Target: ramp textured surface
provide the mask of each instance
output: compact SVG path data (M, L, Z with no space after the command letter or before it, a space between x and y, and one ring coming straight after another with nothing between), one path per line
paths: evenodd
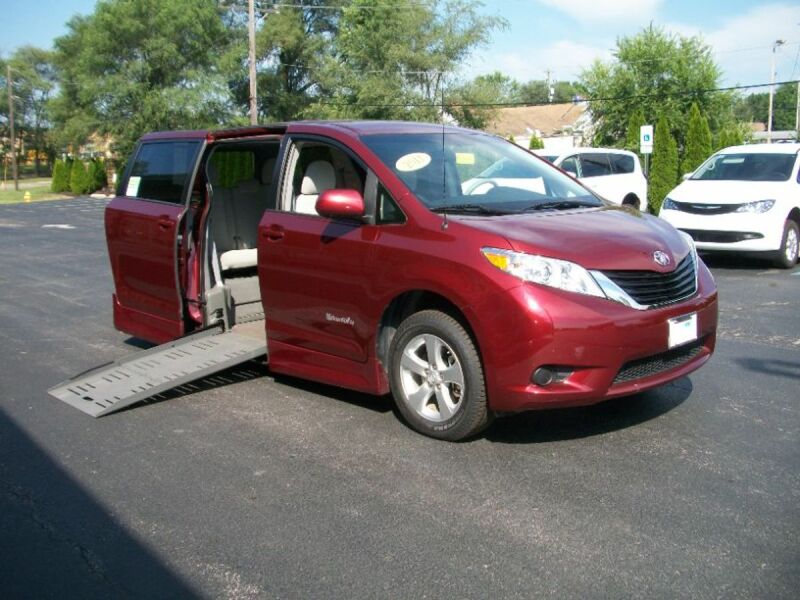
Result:
M219 329L211 329L137 353L112 363L92 369L50 389L51 395L92 416L99 417L119 410L149 397L266 354L265 336L258 338L230 331L224 333Z

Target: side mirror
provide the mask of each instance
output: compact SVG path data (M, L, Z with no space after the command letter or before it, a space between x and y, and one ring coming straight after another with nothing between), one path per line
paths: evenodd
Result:
M682 175L681 179L684 181L690 178L693 174L693 172L689 172Z
M316 201L315 208L319 215L330 218L361 219L365 213L365 206L363 198L359 191L350 189L330 189L321 193Z

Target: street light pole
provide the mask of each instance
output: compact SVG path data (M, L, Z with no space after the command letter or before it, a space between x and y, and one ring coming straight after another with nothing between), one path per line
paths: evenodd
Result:
M784 44L786 40L779 40L774 41L772 48L771 73L771 81L769 95L769 104L767 130L767 142L769 145L772 141L772 131L773 109L775 75L775 59L776 49Z
M19 191L18 170L16 151L16 147L13 98L13 83L10 65L7 65L7 81L8 101L9 119L10 139L12 162L12 174L13 174L15 190Z
M257 92L256 69L256 49L255 26L255 13L254 0L248 0L248 22L249 44L249 105L250 121L251 125L256 125L258 121L257 108Z

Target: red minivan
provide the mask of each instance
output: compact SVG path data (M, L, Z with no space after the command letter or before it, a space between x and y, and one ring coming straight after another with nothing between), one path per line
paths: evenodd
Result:
M117 329L158 344L221 322L227 328L262 322L270 370L374 394L392 393L402 415L418 432L455 441L476 434L498 413L589 404L659 386L694 371L708 360L715 346L718 298L713 278L696 253L691 239L656 217L607 202L558 169L512 143L477 131L427 124L391 122L302 122L219 131L162 132L145 135L139 142L106 213L107 240L115 285L114 318ZM496 179L472 181L491 167Z

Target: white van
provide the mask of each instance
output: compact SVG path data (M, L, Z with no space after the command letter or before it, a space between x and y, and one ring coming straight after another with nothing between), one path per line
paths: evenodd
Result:
M602 197L616 204L636 206L640 211L645 211L647 206L647 181L643 173L638 156L633 152L616 149L594 148L575 148L558 155L542 151L536 153L576 178Z

